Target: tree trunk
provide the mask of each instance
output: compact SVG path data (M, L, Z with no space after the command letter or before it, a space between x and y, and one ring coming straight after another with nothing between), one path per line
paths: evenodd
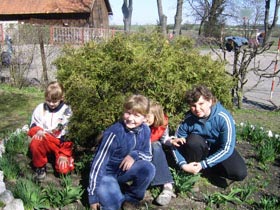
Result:
M221 21L219 19L224 10L224 8L225 0L213 0L212 3L211 7L209 9L208 21L205 24L204 28L204 32L205 36L210 37L219 37L220 35L220 28L222 25Z
M280 0L276 0L275 2L274 13L272 23L273 24L269 25L270 10L270 6L271 0L266 0L265 3L265 17L264 21L265 35L264 37L263 46L270 40L272 31L275 27L278 20L278 13L280 4Z
M161 27L161 31L164 36L166 36L167 32L167 16L163 14L162 3L162 1L161 0L157 0L158 13L159 17L159 26Z
M47 66L46 59L45 51L44 46L44 41L43 37L44 37L42 28L40 26L38 30L39 34L38 32L39 37L39 41L41 56L43 71L43 86L46 87L49 81L48 80Z
M123 3L122 8L123 18L124 26L124 30L125 32L129 32L131 28L131 20L133 8L133 0L129 0L129 4L128 5L127 0L124 0Z
M175 21L173 33L175 36L181 34L181 28L182 16L183 0L177 0L177 8L175 17Z

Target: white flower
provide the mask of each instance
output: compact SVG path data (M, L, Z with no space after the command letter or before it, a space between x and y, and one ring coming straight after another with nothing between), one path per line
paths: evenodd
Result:
M24 132L28 132L29 130L29 126L27 124L23 126L21 130Z
M242 123L241 121L240 126L243 127L244 125L243 121Z
M250 125L250 129L251 127L253 131L255 128L255 126L254 125Z
M279 138L279 134L275 134L275 138L279 139L277 138Z
M273 137L273 134L271 130L269 130L268 133L268 137Z

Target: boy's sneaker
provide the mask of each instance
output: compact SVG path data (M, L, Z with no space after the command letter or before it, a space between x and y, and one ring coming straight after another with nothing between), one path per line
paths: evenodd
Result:
M35 173L35 179L39 181L43 180L46 176L46 166L40 168L36 168Z
M139 205L136 204L131 202L126 201L122 204L122 208L120 209L125 210L134 210L139 208Z
M170 202L173 196L175 199L176 195L173 192L173 190L168 188L164 188L163 190L157 198L156 201L159 205L164 206L170 203Z

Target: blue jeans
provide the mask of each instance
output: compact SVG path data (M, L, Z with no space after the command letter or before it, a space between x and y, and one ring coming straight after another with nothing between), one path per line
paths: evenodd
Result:
M144 160L137 160L132 166L129 170L125 172L118 176L108 175L102 177L100 184L98 188L97 192L102 210L116 210L120 209L123 202L126 201L137 203L144 198L145 192L154 177L155 173L155 169L152 163Z
M169 169L168 163L166 157L164 150L163 150L161 142L157 141L152 143L152 151L153 157L152 162L154 165L156 169L156 171L155 176L151 184L152 186L163 185L167 183L174 183L172 175Z

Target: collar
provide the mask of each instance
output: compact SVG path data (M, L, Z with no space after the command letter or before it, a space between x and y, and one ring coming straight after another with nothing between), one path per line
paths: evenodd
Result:
M44 110L48 110L49 112L54 113L60 110L61 108L65 103L62 101L60 103L55 109L51 109L47 104L48 103L44 103Z

